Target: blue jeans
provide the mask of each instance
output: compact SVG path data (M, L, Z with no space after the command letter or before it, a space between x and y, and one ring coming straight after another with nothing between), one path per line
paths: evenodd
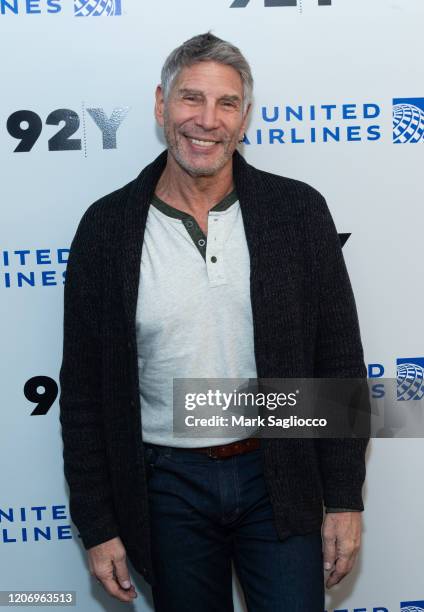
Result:
M148 477L149 507L151 526L153 567L158 583L151 588L156 612L232 612L232 560L250 612L323 612L325 604L321 532L304 535L293 535L282 541L278 539L271 506L264 481L261 452L262 448L225 459L214 459L202 454L178 448L145 443L145 454Z

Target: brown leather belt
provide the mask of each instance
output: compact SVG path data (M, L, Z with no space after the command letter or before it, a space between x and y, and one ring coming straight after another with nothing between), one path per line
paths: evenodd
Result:
M206 454L212 458L225 458L241 454L260 448L260 438L251 437L246 439L237 441L227 444L215 446L203 447L185 447L184 450L188 450L196 452L200 452Z

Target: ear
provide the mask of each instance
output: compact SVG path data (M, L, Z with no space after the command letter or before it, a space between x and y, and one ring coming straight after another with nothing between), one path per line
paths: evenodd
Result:
M246 129L248 121L251 108L251 103L250 103L247 108L244 114L239 134L239 140L243 139Z
M163 91L161 85L157 85L155 93L155 106L154 111L156 119L159 125L163 127L164 123L164 100Z

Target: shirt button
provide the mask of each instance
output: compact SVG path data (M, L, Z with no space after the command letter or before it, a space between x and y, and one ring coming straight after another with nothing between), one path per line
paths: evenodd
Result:
M189 220L190 221L186 221L186 223L185 223L187 227L191 227L193 226L193 222Z
M198 242L199 246L203 246L205 245L205 241L204 239L200 239Z
M210 258L212 263L213 263L217 262L217 258L215 256L211 256L211 258Z

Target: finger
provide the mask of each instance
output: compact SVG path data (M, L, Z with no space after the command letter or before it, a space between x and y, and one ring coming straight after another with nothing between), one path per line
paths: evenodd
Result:
M131 582L129 573L126 561L126 557L125 554L120 557L115 559L114 560L115 571L116 577L120 585L123 589L127 590L131 588Z
M341 571L345 573L349 573L353 567L360 548L358 543L345 541L336 542L336 565L335 569Z
M330 588L336 584L337 584L345 577L346 573L337 571L338 570L333 570L330 575L326 583L326 588Z
M326 585L329 588L335 584L341 581L352 569L356 561L358 555L359 549L359 545L350 549L349 553L337 551L337 557L334 569L329 576Z
M334 570L331 573L325 585L329 588L334 585L338 583L349 573L353 566L353 561L349 558L342 557L337 559Z
M329 536L323 535L323 555L324 569L328 571L332 568L336 560L336 540L333 536Z
M127 593L131 594L131 598L124 601L130 601L134 599L138 596L133 584L131 586L127 591L126 589L122 592ZM106 586L103 581L96 578L96 581L107 591ZM119 588L119 583L116 583L118 586ZM110 591L108 591L111 595Z
M134 598L134 591L127 591L121 588L119 584L115 578L107 577L100 580L108 594L116 598L121 601L126 602L132 601Z

